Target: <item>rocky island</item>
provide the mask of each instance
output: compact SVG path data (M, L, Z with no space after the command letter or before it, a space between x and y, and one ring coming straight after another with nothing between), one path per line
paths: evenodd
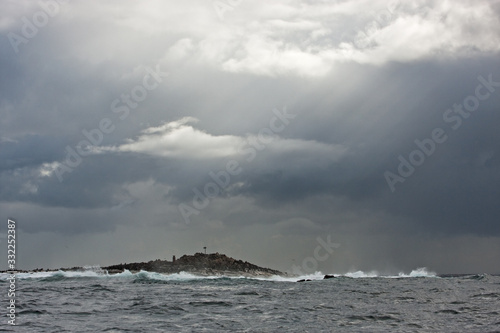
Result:
M111 274L122 273L125 269L133 272L137 272L141 270L160 273L169 274L185 272L197 275L202 275L206 276L211 275L242 276L270 276L275 275L286 276L287 274L273 269L260 267L245 261L239 260L229 257L224 254L214 253L209 254L199 253L192 255L184 255L176 260L174 256L172 261L162 260L158 259L147 262L133 263L114 265L101 268Z
M202 253L196 253L193 255L184 255L177 259L174 255L172 261L156 259L147 262L129 263L114 265L103 267L96 266L88 267L79 267L52 269L36 269L28 271L24 270L17 270L14 272L21 273L50 272L61 271L86 271L90 269L101 273L114 274L121 273L127 270L133 273L144 271L166 274L173 274L183 272L203 276L231 276L260 277L269 277L274 275L288 277L295 277L295 275L268 268L264 268L250 263L246 261L239 260L229 257L224 254L214 253L210 254ZM331 279L336 277L334 275L326 274L323 279ZM312 281L311 279L301 279L296 282L303 282ZM0 273L8 273L12 271L0 271Z

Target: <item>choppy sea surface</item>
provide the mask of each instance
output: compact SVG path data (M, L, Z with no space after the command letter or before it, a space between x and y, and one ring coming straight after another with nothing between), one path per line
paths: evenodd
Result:
M0 331L33 332L500 332L500 276L486 275L438 276L423 269L395 276L380 276L375 273L354 272L324 281L321 272L298 278L273 277L264 279L217 277L199 277L184 273L165 275L143 271L133 274L127 271L121 274L109 275L97 269L90 269L84 272L68 272L20 273L16 275L16 327L7 325L7 274L0 274L0 287L3 298ZM297 284L299 278L308 278L313 280Z

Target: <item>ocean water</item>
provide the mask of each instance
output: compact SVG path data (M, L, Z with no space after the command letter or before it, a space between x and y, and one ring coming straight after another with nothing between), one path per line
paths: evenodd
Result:
M298 278L273 277L264 279L217 277L198 277L185 273L166 275L142 271L134 274L129 272L113 275L94 269L83 272L18 273L16 283L16 327L7 325L7 274L0 274L0 289L4 289L2 307L4 313L0 331L31 332L500 332L500 277L486 274L440 277L421 269L395 276L380 276L375 273L356 272L323 281L321 272L299 278L309 278L313 281L297 283Z

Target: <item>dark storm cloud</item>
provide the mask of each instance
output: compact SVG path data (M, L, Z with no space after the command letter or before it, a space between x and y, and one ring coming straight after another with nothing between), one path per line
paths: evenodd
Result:
M388 214L414 219L427 230L454 233L498 234L499 229L495 219L498 209L494 199L497 195L497 144L500 140L495 125L500 115L496 111L500 94L493 93L471 117L463 120L463 127L454 131L443 119L443 113L455 103L459 104L474 91L478 83L477 77L490 75L500 83L500 75L493 74L498 65L497 61L485 58L480 67L467 61L441 67L438 73L434 64L426 63L408 66L406 70L395 73L390 66L384 75L379 75L374 79L368 79L363 88L351 93L361 97L349 103L341 100L323 109L316 107L313 114L301 114L300 125L302 129L315 125L316 132L302 132L300 136L337 144L348 143L349 152L342 160L323 167L293 168L293 162L285 165L273 165L272 156L262 157L267 167L249 171L242 177L245 184L237 192L261 199L262 204L272 205L283 201L300 200L310 195L323 194L346 196L363 205L385 209ZM383 175L388 170L395 172L399 164L398 155L407 157L416 147L414 141L429 138L435 127L444 128L450 137L445 143L439 144L434 154L404 183L397 183L397 193L392 193ZM349 117L340 118L330 111L340 107L348 110ZM395 86L389 93L380 90L379 82L389 82ZM307 111L315 101L304 97L301 107ZM425 74L425 79L415 79L415 73Z
M21 167L36 167L43 163L52 161L62 157L61 153L64 147L60 141L53 137L36 135L28 135L23 137L18 141L5 139L5 141L0 143L0 170L12 170Z

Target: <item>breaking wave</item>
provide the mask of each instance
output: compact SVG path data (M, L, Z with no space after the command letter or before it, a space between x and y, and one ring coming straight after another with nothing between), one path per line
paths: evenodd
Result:
M281 282L295 282L300 279L323 280L325 273L318 271L314 273L297 276L281 276L259 277L237 276L226 276L222 275L212 276L202 276L184 272L172 274L166 274L144 271L133 273L128 270L120 273L110 274L106 271L94 266L95 267L84 267L84 270L78 271L62 271L19 273L16 274L16 279L39 279L43 281L54 281L72 279L87 279L114 278L132 280L135 282L152 282L185 281L213 279L240 279ZM429 271L425 268L418 268L408 273L401 272L396 275L381 274L376 271L365 272L363 271L357 271L340 274L331 274L336 277L345 278L398 278L437 277L436 273ZM0 273L0 281L5 281L10 275L6 273Z
M411 271L409 274L401 272L396 275L386 274L381 274L376 271L371 271L367 273L361 271L351 272L341 275L342 276L354 278L373 278L377 277L386 278L404 278L427 277L437 277L436 273L429 271L425 267L421 267Z

